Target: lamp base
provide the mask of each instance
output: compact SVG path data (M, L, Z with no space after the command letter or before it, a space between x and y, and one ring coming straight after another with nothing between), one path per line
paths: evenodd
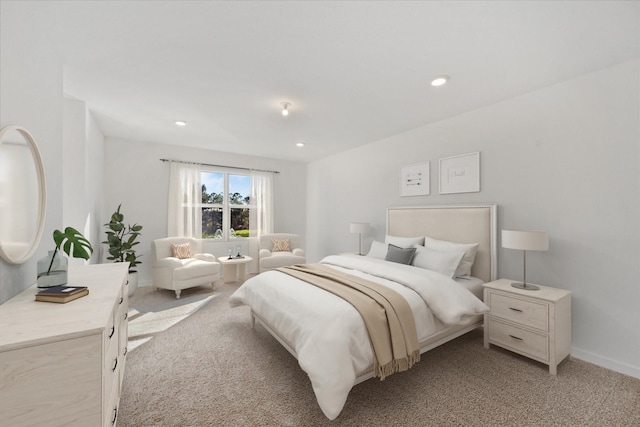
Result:
M530 290L532 291L541 289L539 287L539 286L524 283L520 282L515 282L511 284L512 287L521 289L526 290Z

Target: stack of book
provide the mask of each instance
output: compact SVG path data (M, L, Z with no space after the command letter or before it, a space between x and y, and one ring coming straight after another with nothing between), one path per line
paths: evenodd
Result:
M35 296L35 301L40 301L58 303L66 303L89 294L89 289L85 286L68 286L62 285L60 286L56 286L44 289L38 292Z

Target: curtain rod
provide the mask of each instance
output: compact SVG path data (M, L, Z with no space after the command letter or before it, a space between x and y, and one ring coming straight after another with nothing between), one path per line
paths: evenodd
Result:
M267 170L250 168L242 167L229 166L213 164L197 162L186 161L169 159L160 158L159 160L165 162L179 163L186 164L191 164L205 166L218 167L235 169L242 170L272 173L276 174L280 173L279 171Z

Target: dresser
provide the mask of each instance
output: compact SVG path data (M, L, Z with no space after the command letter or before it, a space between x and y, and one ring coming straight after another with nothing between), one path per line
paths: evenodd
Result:
M128 294L127 290L128 262L81 266L69 266L68 285L87 286L90 290L88 295L64 304L34 301L38 289L34 285L0 306L0 427L39 426L112 426L116 424L120 394L124 372L127 347L127 332Z
M571 291L543 286L538 290L524 290L512 287L513 280L501 279L484 284L484 301L491 310L484 315L484 347L489 348L490 344L496 345L549 365L549 374L556 375L558 364L570 354L571 342Z

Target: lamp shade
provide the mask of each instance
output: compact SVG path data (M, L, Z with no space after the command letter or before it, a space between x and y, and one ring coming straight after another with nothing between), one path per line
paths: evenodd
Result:
M363 234L367 233L370 229L370 225L367 223L350 223L350 233L357 234Z
M502 248L532 251L544 251L548 250L549 246L548 236L546 232L542 231L509 230L508 230L502 230Z

